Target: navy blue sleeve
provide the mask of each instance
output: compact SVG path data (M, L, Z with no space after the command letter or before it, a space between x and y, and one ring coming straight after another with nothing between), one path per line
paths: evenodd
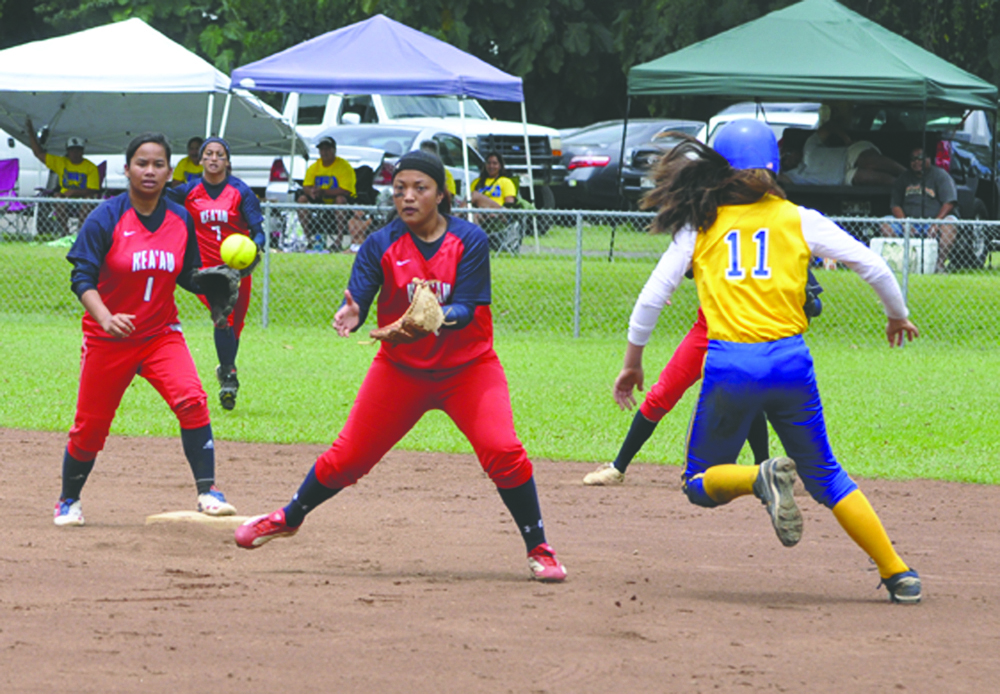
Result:
M99 205L85 220L78 233L77 237L66 258L73 266L71 273L71 288L78 298L89 289L96 289L101 267L113 241L114 230L123 211L121 195Z
M177 280L177 285L195 295L204 293L195 285L194 275L202 266L195 228L193 220L186 210L181 209L187 228L188 234L183 265Z
M259 247L263 247L265 239L263 225L264 219L258 197L246 183L240 179L230 176L229 183L235 187L241 196L241 212L251 232L251 237Z
M384 281L381 260L391 242L389 227L385 227L370 236L364 241L355 258L348 285L348 289L360 310L358 324L354 331L359 329L365 323L371 304L381 288Z
M200 179L196 179L193 181L189 181L177 186L171 188L169 187L164 190L167 199L179 204L183 205L192 188L192 183L197 184Z
M451 303L444 307L445 317L451 325L444 327L452 329L460 329L470 323L477 305L489 305L491 301L491 282L490 253L488 239L484 231L476 225L469 223L463 223L460 228L456 229L463 241L465 249L456 271L455 285L451 297Z

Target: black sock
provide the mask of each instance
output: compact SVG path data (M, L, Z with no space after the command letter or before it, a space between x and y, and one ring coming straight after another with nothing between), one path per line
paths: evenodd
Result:
M760 411L751 424L747 440L749 444L755 460L755 464L759 465L769 458L769 446L767 420L764 412Z
M208 424L202 427L194 429L181 429L181 436L183 448L195 479L198 495L208 492L215 483L215 456L211 425Z
M302 524L307 513L313 510L319 505L337 494L342 489L332 489L323 485L317 478L315 472L315 466L313 466L289 504L284 508L286 524L291 527L297 527Z
M64 453L64 458L62 466L62 485L61 500L70 499L79 500L82 489L86 482L88 477L94 466L96 458L88 461L82 461L72 457L67 449Z
M622 444L619 452L612 465L620 472L624 473L634 457L654 432L658 424L647 419L639 410L633 419L628 432Z
M230 327L223 329L215 329L214 334L215 345L220 366L230 366L235 365L238 348L238 341L235 335L235 331Z
M533 477L519 487L508 489L497 489L500 495L518 527L526 546L529 552L539 545L546 542L535 482Z

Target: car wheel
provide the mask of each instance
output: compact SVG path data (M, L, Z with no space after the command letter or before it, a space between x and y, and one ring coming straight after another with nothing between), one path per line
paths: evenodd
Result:
M980 269L984 267L987 254L986 234L982 225L964 225L959 222L959 229L954 243L949 254L949 264L952 269ZM977 198L974 203L973 214L973 220L984 220L988 218L988 211L986 205L982 200Z

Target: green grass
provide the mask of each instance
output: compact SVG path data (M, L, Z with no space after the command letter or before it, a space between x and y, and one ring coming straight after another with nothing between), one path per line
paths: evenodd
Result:
M988 403L995 402L996 358L993 351L956 347L944 349L916 344L901 350L811 340L834 451L849 472L867 477L930 478L995 484L1000 482L1000 448L995 433L1000 427L1000 413ZM246 328L240 359L242 387L237 410L225 413L215 404L214 357L210 327L199 305L182 308L190 347L211 400L216 435L220 440L326 443L332 441L344 421L376 347L337 337L330 328ZM533 458L603 462L612 459L633 415L617 411L609 392L620 366L624 337L581 338L506 334L498 337L497 348L507 372L518 433ZM0 338L2 364L0 426L66 432L73 422L81 336L77 321L0 313L4 328ZM177 424L165 404L146 382L137 378L124 399L111 433L142 436L175 436ZM687 422L697 389L693 389L665 419L637 460L678 465L682 459ZM400 444L403 449L471 453L468 443L442 413L430 412ZM663 334L646 349L647 383L652 383L680 336ZM53 451L54 466L60 451Z
M923 337L902 350L885 347L884 319L873 291L851 271L816 272L824 288L824 311L806 336L816 360L834 450L848 470L859 475L899 478L921 477L989 483L1000 482L1000 459L995 433L1000 427L996 396L996 331L993 321L1000 311L996 272L910 277L910 306ZM617 230L614 261L609 263L610 226L589 228L582 261L580 338L573 338L576 260L562 251L575 248L575 227L553 228L541 240L553 253L493 259L493 308L498 352L507 370L518 432L533 458L603 461L613 458L632 417L614 406L609 391L620 366L629 313L666 239ZM337 338L329 326L349 276L352 256L321 254L271 254L269 287L270 328L261 328L264 276L259 270L239 362L243 387L237 411L228 413L215 406L214 353L206 310L184 290L176 293L187 338L212 402L216 433L221 440L325 443L334 440L377 347ZM80 347L80 306L71 293L65 249L22 243L0 245L0 364L0 426L67 431L74 415ZM125 397L113 428L115 434L174 436L177 424L162 400L139 378ZM662 316L646 354L647 384L651 384L694 319L697 298L692 283L685 281ZM682 459L687 422L696 393L694 388L666 419L639 457L641 461L678 464ZM469 445L444 415L431 412L400 445L411 450L470 452Z

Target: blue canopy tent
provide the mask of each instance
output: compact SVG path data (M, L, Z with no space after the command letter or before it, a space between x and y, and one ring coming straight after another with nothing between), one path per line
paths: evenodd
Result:
M463 97L520 102L527 156L529 191L533 188L530 153L522 81L455 47L380 14L365 20L319 36L233 71L231 78L234 85L244 89L281 92L410 95L459 95L463 127L463 163L468 181L468 155L465 143Z

